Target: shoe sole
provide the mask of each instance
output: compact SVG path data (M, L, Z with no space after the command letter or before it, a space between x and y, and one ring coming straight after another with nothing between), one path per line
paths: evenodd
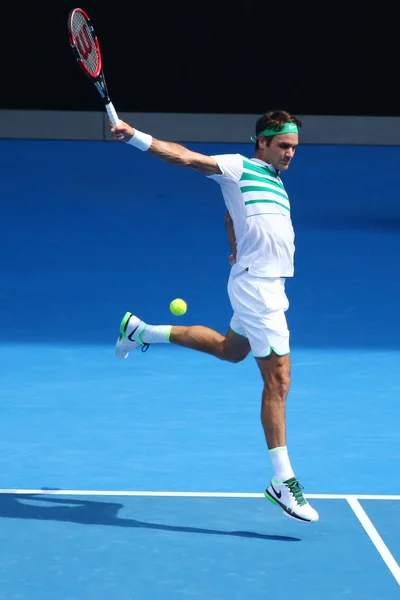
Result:
M132 313L128 312L126 312L120 323L120 325L119 329L120 333L115 350L116 357L120 360L124 360L128 357L129 353L130 352L124 352L120 355L118 348L119 343L123 341L126 337L126 332L128 325L130 319L132 315Z
M275 505L279 505L279 502L271 496L267 490L265 490L264 493L265 498Z
M300 518L292 515L287 512L288 511L282 510L283 514L287 517L298 522L307 523L311 524L312 523L316 522L320 519L309 520Z
M286 507L272 496L266 489L264 492L264 497L272 503L281 507L285 516L292 519L300 522L309 523L315 522L317 519L313 521L308 519L303 518L296 515L291 510Z

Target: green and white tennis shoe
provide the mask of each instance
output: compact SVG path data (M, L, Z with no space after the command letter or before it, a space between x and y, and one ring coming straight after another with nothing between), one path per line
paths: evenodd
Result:
M145 323L130 312L127 312L121 321L120 326L120 334L116 344L115 353L117 358L120 360L126 359L131 351L139 348L143 351L147 351L149 344L143 342L141 335L145 328Z
M285 515L298 521L311 523L319 520L319 516L316 510L311 507L304 497L302 491L302 487L294 476L293 477L281 483L277 481L273 478L264 494L267 499L273 503L278 505L282 508Z

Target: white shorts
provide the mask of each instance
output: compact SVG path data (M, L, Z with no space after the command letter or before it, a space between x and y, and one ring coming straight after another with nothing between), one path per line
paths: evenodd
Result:
M285 313L289 306L288 300L285 291L285 278L266 278L249 275L248 271L244 270L235 276L231 275L228 282L228 293L234 313L229 327L236 333L248 338L251 349L255 358L263 358L269 356L272 351L281 356L290 353L289 336Z

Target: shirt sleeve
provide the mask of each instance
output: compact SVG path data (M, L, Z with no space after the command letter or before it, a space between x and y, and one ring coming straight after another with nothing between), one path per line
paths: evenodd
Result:
M232 181L239 181L242 175L243 169L243 160L240 154L227 154L223 155L214 155L213 157L218 164L222 172L221 174L211 175L207 178L213 179L218 182L221 182L229 180Z

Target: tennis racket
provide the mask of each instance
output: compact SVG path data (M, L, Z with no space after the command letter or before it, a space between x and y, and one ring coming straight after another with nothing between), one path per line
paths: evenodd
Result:
M103 71L102 60L99 43L95 31L87 14L81 8L74 8L69 14L68 21L69 41L76 59L83 71L93 83L100 95L107 111L109 118L113 125L119 125L119 119L112 103L110 99Z

